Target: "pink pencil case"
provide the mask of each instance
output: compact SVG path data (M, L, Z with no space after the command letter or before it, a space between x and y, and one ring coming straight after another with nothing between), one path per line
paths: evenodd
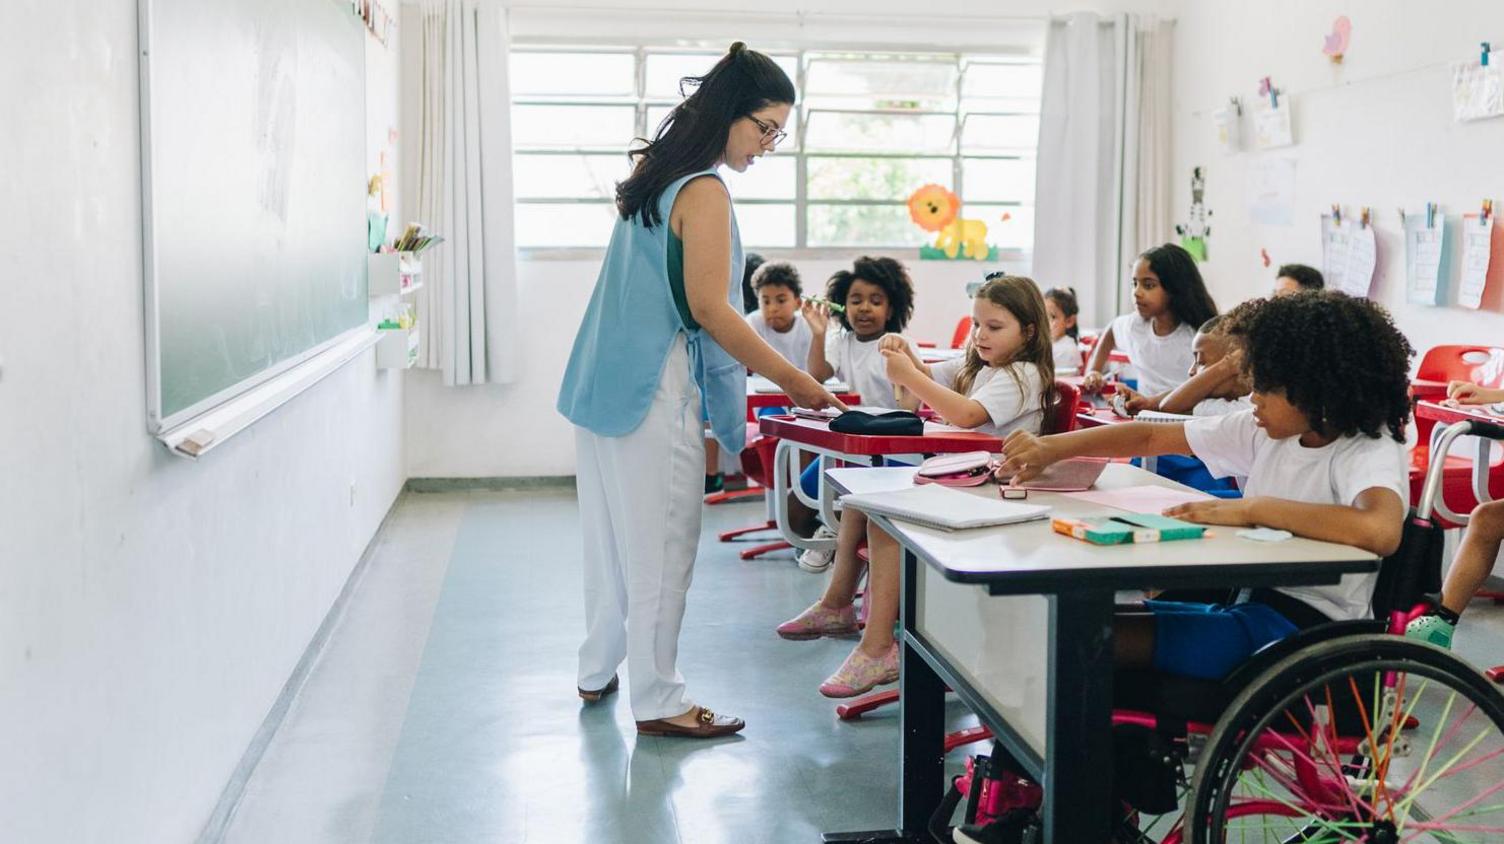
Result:
M914 478L915 484L936 484L958 487L967 487L980 485L989 481L997 465L988 451L975 451L938 455L925 460L920 466Z

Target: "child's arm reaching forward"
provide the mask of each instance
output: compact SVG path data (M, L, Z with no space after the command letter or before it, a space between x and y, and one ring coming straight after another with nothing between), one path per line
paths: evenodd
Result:
M1000 476L1012 475L1020 481L1030 480L1054 463L1070 457L1136 457L1192 453L1182 424L1132 423L1116 424L1046 436L1039 436L1016 430L1004 441L1002 453L1005 459L999 471Z
M1392 489L1372 487L1361 491L1351 505L1309 503L1267 496L1228 500L1190 501L1167 509L1165 515L1205 524L1237 526L1262 526L1285 530L1307 538L1355 546L1381 556L1392 554L1399 547L1406 506Z
M1447 393L1447 398L1465 405L1472 405L1489 404L1504 401L1504 390L1485 388L1467 381L1451 381L1448 386Z

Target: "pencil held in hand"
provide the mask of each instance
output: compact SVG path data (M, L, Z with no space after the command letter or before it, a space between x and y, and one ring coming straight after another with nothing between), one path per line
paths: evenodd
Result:
M837 313L845 313L845 307L820 296L804 296L803 299L808 302L823 305L832 312Z

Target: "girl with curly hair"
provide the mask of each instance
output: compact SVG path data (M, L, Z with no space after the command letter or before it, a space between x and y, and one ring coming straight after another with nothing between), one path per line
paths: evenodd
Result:
M1026 480L1060 459L1081 456L1115 457L1194 453L1217 476L1246 476L1245 498L1197 501L1170 508L1165 514L1203 524L1282 529L1304 537L1355 546L1384 557L1399 548L1409 492L1404 436L1409 414L1407 374L1413 349L1380 305L1331 291L1246 302L1232 313L1230 329L1245 343L1244 369L1253 386L1252 409L1175 424L1129 423L1043 437L1017 431L1004 442L1004 469ZM1147 601L1141 609L1116 616L1115 657L1121 666L1213 679L1224 676L1263 645L1324 621L1368 618L1376 574L1345 575L1337 585L1254 589L1248 602L1229 604Z
M1103 374L1113 350L1119 348L1126 351L1138 376L1137 391L1146 395L1161 395L1184 381L1193 364L1191 345L1196 330L1217 313L1217 308L1206 287L1194 260L1187 251L1176 245L1168 243L1145 251L1134 264L1132 274L1134 312L1121 315L1112 321L1099 338L1088 366L1082 388L1090 392L1099 391L1104 383Z

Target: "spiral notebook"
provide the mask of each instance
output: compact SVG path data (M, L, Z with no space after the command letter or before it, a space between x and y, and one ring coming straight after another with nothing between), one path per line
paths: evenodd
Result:
M891 491L848 495L840 498L843 506L924 526L945 530L961 530L1018 523L1046 518L1051 510L1049 506L1017 503L957 490L938 485L927 484Z

